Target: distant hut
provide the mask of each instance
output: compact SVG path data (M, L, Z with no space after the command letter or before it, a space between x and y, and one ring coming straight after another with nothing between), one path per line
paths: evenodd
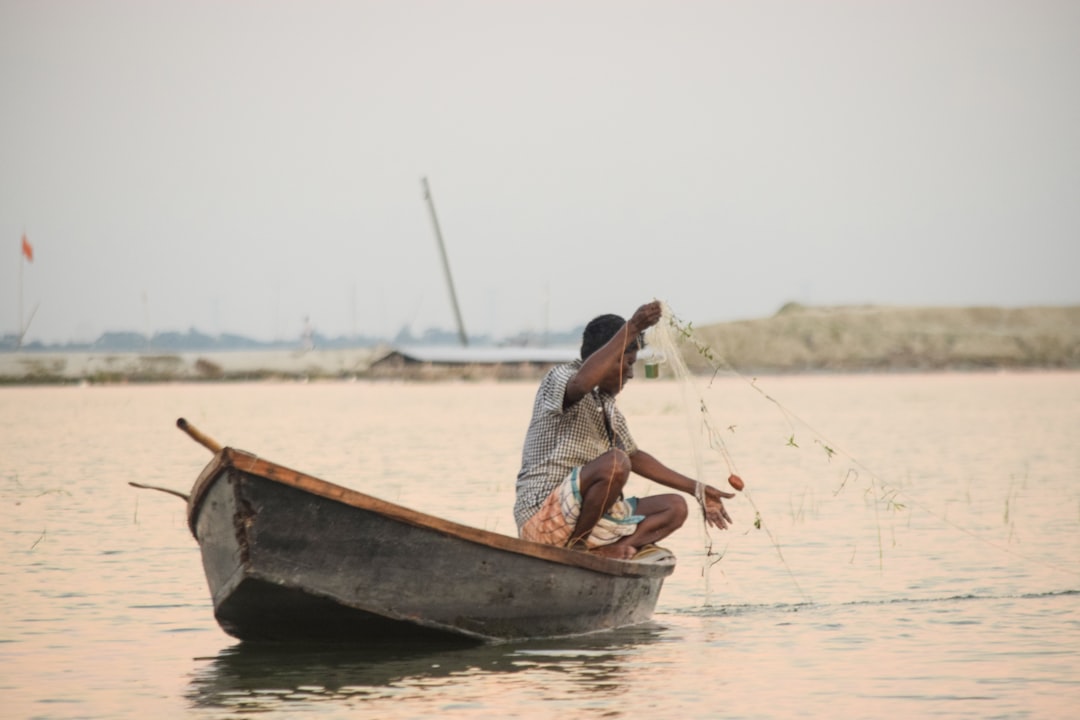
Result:
M395 348L373 361L368 370L369 377L417 380L469 379L491 379L506 380L538 378L554 365L576 359L579 354L578 348L482 347L425 346L410 348Z

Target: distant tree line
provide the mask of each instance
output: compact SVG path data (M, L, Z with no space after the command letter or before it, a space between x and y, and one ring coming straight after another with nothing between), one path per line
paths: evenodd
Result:
M186 333L173 331L156 333L151 336L136 332L116 331L105 332L93 342L45 343L38 341L25 342L19 349L17 334L6 334L0 337L0 352L10 352L20 349L25 352L138 352L171 353L199 351L289 350L303 347L303 340L297 339L263 341L229 333L210 335L191 328ZM330 337L316 332L312 334L311 341L315 349L336 349L367 348L388 344L396 346L442 346L459 344L458 333L440 329L429 329L415 336L409 327L403 327L391 340L367 335ZM583 328L579 327L569 332L540 333L522 332L507 338L495 339L488 335L468 336L471 346L511 346L534 347L575 345L579 342Z

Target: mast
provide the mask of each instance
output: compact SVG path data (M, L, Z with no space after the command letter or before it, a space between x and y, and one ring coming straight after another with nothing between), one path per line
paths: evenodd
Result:
M427 178L423 176L422 183L425 199L427 203L437 242L450 295L453 310L458 329L459 338L463 347L469 345L459 306L450 269L448 258L437 217Z

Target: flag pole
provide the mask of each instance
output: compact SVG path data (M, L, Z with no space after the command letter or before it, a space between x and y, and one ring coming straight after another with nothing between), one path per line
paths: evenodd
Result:
M16 343L16 351L20 350L25 332L23 320L24 318L23 287L23 270L25 263L25 253L20 244L20 258L18 283L19 299L19 325ZM25 239L25 231L23 236Z
M19 267L18 289L19 297L19 317L18 319L19 323L18 334L16 342L16 351L20 350L30 322L37 310L36 306L31 313L29 321L24 318L24 285L23 281L24 269L25 264L28 260L32 262L33 256L32 248L29 243L24 229L21 241L21 255Z

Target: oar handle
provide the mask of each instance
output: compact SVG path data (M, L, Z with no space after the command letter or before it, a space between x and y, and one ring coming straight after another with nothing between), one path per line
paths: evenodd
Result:
M216 454L222 449L221 445L204 434L181 417L177 421L177 426L197 442Z
M145 489L154 490L170 494L178 497L186 501L189 501L189 495L172 489L162 487L143 484L131 481L129 481L128 485L141 489Z

